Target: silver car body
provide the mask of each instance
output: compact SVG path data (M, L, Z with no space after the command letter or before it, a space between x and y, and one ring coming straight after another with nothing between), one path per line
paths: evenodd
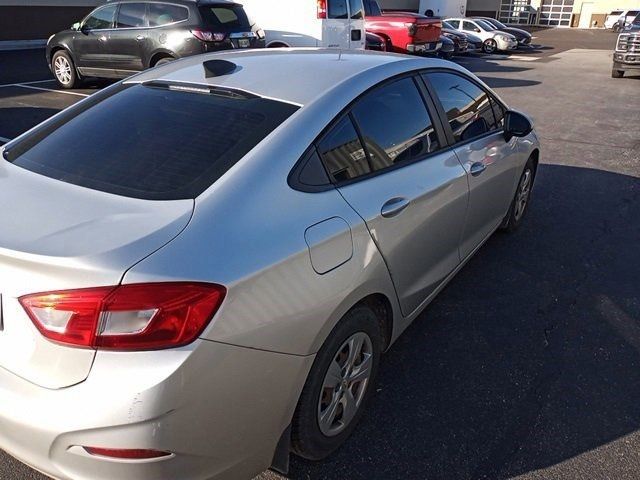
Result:
M535 133L505 142L502 133L454 148L446 148L433 157L344 187L312 193L291 189L286 179L302 155L332 120L363 92L395 75L441 67L477 79L462 67L438 60L377 53L312 50L283 50L217 54L179 60L125 80L137 84L154 79L231 87L302 106L208 189L194 200L154 201L127 198L53 180L5 162L0 162L0 198L7 207L0 214L0 290L2 294L3 326L0 330L0 447L26 463L58 479L247 479L271 465L278 441L287 428L316 353L334 326L353 305L372 295L384 300L392 314L390 345L493 232L505 217L527 159L539 149ZM128 353L67 347L45 340L26 315L16 298L29 293L95 286L168 281L214 282L227 287L227 297L202 335L193 343L177 349ZM90 456L81 446L161 449L173 454L160 459L128 461ZM203 60L222 57L240 66L232 75L205 78ZM385 219L380 208L400 196L412 202L401 215ZM470 174L471 165L488 158L486 171L478 177Z

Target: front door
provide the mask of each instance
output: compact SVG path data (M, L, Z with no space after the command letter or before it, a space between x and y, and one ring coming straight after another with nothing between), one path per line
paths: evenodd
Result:
M106 68L108 65L108 57L106 49L108 41L109 34L112 29L117 5L108 5L97 9L84 19L78 32L74 35L73 44L73 51L75 55L76 66L81 69L86 68Z
M376 88L357 101L350 113L342 118L318 144L319 153L343 197L364 220L387 265L395 286L403 313L410 316L460 263L458 248L468 201L468 187L465 171L453 152L444 146L444 137L441 127L433 122L423 88L414 77L407 76Z
M462 258L466 257L490 235L500 224L506 215L514 193L519 174L517 167L520 153L515 137L507 142L503 133L504 108L486 91L470 79L457 73L436 72L423 75L434 95L439 101L448 120L450 141L454 143L454 151L468 174L470 197L466 223L460 246L460 251Z

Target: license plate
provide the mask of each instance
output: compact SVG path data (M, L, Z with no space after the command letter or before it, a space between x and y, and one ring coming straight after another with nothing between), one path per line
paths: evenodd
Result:
M239 47L242 48L248 48L250 45L250 40L248 39L239 39Z

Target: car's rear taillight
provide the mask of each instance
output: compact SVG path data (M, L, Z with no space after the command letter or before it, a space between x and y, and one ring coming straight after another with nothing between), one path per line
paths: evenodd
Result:
M406 25L407 27L409 36L413 37L416 35L418 27L417 26L415 23L407 23Z
M317 0L317 18L320 19L326 19L327 17L327 0Z
M23 296L19 301L39 331L48 339L65 344L92 348L122 350L147 350L173 348L191 343L200 335L220 306L227 290L220 285L197 283L150 283L52 292Z
M207 30L197 29L192 29L191 31L193 35L197 38L202 41L211 42L215 41L216 42L220 42L225 40L226 34L222 33L212 32Z

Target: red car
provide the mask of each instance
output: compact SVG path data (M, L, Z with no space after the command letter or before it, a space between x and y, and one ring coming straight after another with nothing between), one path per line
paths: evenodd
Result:
M440 19L408 12L393 12L383 13L376 0L364 0L365 12L365 27L367 32L374 33L386 39L388 50L400 53L436 53L441 47L440 39L442 24Z

